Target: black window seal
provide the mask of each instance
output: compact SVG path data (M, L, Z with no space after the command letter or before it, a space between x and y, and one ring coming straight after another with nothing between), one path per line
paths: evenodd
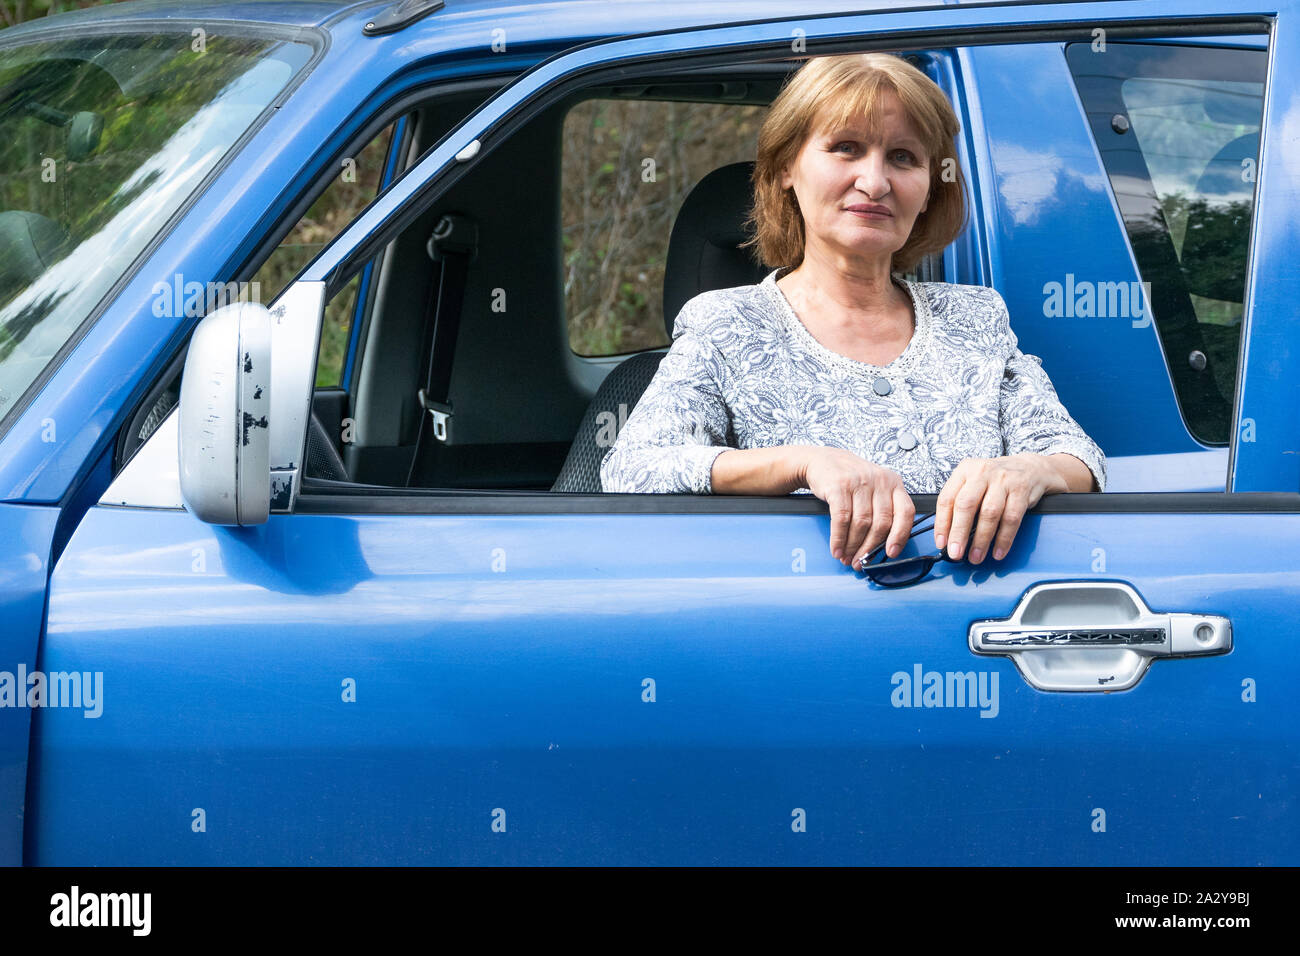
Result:
M340 515L459 514L769 514L828 515L828 504L812 495L764 496L536 492L472 491L461 489L398 489L385 486L364 486L304 477L303 492L296 499L291 513ZM1300 492L1204 492L1066 493L1044 496L1028 514L1257 513L1300 513ZM937 494L910 495L918 514L936 511ZM306 494L308 486L321 491Z

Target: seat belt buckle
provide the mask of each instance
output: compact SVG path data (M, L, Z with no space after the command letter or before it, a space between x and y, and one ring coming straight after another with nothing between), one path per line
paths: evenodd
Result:
M448 443L449 438L452 407L450 403L439 402L428 399L425 391L422 387L418 392L418 398L423 409L429 413L433 420L433 435L439 442Z
M472 261L476 255L478 240L477 222L473 218L457 213L446 213L440 218L426 244L426 251L430 259L438 263L446 254L466 256L466 261Z

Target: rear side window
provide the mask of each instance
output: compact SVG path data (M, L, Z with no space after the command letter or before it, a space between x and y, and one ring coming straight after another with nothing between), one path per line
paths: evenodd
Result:
M580 102L566 114L563 131L562 214L565 301L570 347L579 356L602 357L668 346L663 313L663 282L671 228L690 190L711 171L734 162L753 161L766 106L600 98Z
M1098 52L1088 43L1069 44L1066 55L1124 221L1142 279L1149 291L1151 310L1182 414L1192 435L1207 445L1227 445L1230 437L1264 89L1266 51L1171 44L1111 43Z

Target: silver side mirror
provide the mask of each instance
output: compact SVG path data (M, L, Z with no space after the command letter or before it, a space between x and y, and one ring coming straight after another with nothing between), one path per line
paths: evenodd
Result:
M270 446L272 319L265 306L237 302L207 315L197 326L188 348L180 393L178 451L181 494L186 505L201 521L224 525L250 525L264 523L268 519L271 493Z
M107 489L100 504L127 507L189 509L202 520L216 524L254 524L267 522L269 513L291 513L301 482L325 293L322 282L295 282L278 298L269 312L259 305L233 303L202 319L188 348L178 407L174 408Z

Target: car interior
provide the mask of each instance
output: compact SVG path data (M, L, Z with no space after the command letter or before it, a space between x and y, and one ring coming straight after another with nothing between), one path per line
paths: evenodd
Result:
M604 412L630 411L650 382L667 347L593 358L577 355L570 346L564 307L564 259L560 223L562 136L565 116L576 104L588 99L768 106L798 62L777 62L730 69L711 67L706 78L686 76L590 88L553 104L486 156L377 256L361 308L352 386L318 386L314 391L302 493L394 488L599 493L599 463L607 448L599 444L597 418ZM742 248L752 160L707 170L685 198L666 237L663 286L646 292L661 296L667 342L671 340L672 318L686 301L704 291L760 281L770 270ZM410 112L398 166L409 166L496 90L497 82L475 91L433 99ZM451 349L438 342L451 414L446 441L437 440L419 396L428 371L442 287L458 285L461 304ZM177 401L183 352L175 360L119 437L116 461L124 464ZM435 231L447 213L475 240L435 261ZM926 281L942 278L942 256L933 256L911 274Z
M565 305L566 255L561 225L563 129L568 111L588 99L720 104L766 108L800 60L742 65L584 89L552 104L488 153L374 258L355 313L353 370L345 383L315 388L301 492L328 494L407 488L463 492L599 494L599 464L609 444L598 441L600 418L631 411L657 369L667 347L584 357L571 348ZM661 296L666 339L671 342L672 318L687 300L707 290L759 282L771 270L738 245L744 240L752 160L691 171L693 182L663 237L663 288L643 288L644 295ZM400 169L409 167L497 89L500 79L474 90L437 96L409 112L405 135L394 143ZM139 407L119 440L117 463L124 463L176 400L183 352ZM908 275L923 281L943 281L943 257L935 254ZM907 55L924 70L925 57Z
M598 442L598 416L634 407L666 353L661 349L587 360L571 351L565 320L560 213L562 128L566 113L580 101L592 98L768 105L793 66L779 63L723 77L660 79L654 83L591 88L555 104L494 151L387 248L375 282L354 396L336 388L316 390L305 489L330 490L335 482L387 487L418 487L599 493L599 463L607 448ZM707 290L759 282L770 270L743 248L752 163L741 161L710 170L689 191L666 238L662 312L669 341L673 317L687 300ZM464 295L450 372L451 423L449 441L421 441L417 460L412 460L424 412L418 399L442 273L449 265L431 262L429 249L440 218L449 213L472 222L477 239L464 270ZM416 156L443 134L436 117L419 119L410 149ZM941 277L942 257L932 257L916 273L927 280ZM354 417L352 441L339 442L342 419ZM493 298L506 300L503 311L492 311Z

